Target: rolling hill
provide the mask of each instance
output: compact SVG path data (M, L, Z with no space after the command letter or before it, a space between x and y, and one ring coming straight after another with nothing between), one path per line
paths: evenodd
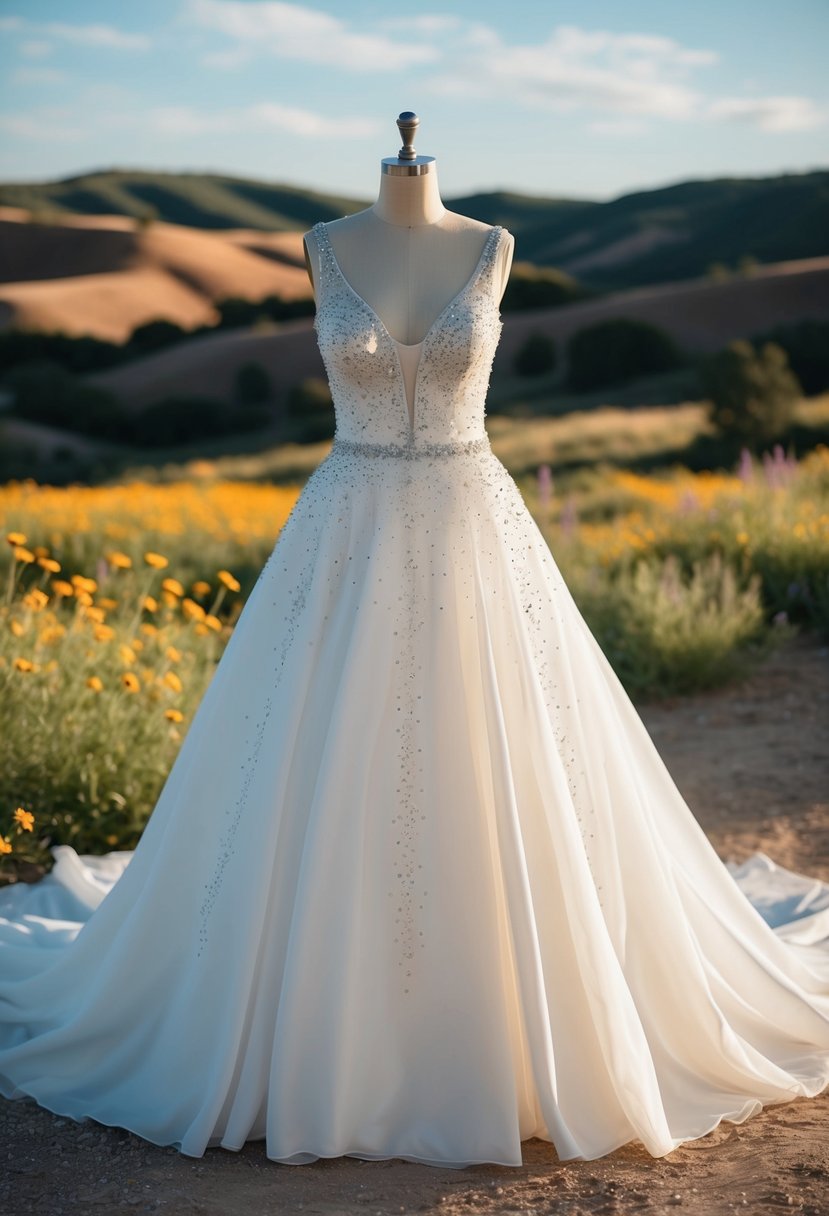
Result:
M503 224L516 235L516 259L560 268L580 279L588 289L606 291L702 276L713 262L733 265L748 255L764 264L829 254L829 170L821 170L761 178L720 178L682 182L660 188L628 193L607 202L526 195L504 191L466 195L445 200L448 207L486 222ZM211 174L168 174L120 169L91 173L55 182L0 184L0 205L22 208L45 220L81 215L116 215L216 231L248 229L271 233L302 233L316 221L336 218L367 206L371 200L347 198L280 184Z

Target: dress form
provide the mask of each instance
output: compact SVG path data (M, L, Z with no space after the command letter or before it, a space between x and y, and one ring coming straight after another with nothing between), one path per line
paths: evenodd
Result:
M339 264L350 285L383 321L399 355L410 418L413 422L415 384L421 351L431 325L475 271L491 226L447 210L440 197L435 157L417 155L411 142L419 121L416 115L405 112L396 121L405 141L397 156L383 159L377 201L369 208L329 223L329 235ZM316 294L314 267L320 264L314 233L305 234L306 267ZM515 243L510 235L503 245L499 270L501 295L506 285Z

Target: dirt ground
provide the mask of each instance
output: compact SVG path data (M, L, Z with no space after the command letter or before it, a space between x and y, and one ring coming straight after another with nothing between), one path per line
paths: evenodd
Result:
M536 1140L525 1142L522 1168L481 1165L462 1170L443 1169L396 1160L371 1162L341 1157L293 1167L269 1161L262 1142L249 1142L239 1154L216 1148L197 1160L147 1143L130 1132L56 1117L28 1099L0 1103L0 1209L5 1216L102 1214L123 1210L209 1216L271 1216L278 1213L324 1214L441 1212L445 1216L498 1212L508 1216L583 1216L590 1214L724 1216L742 1210L754 1216L771 1216L784 1210L818 1216L829 1215L829 1091L820 1096L768 1107L740 1125L722 1123L708 1135L656 1160L635 1142L599 1160L559 1162L553 1146ZM687 801L723 858L740 860L760 848L781 864L829 880L829 647L799 639L768 660L756 674L729 689L641 708L642 716Z

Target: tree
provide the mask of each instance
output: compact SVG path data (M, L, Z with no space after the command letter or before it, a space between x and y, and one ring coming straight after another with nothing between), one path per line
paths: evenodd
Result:
M754 451L780 436L790 424L795 403L802 394L801 385L789 367L786 352L776 343L766 341L758 351L748 340L738 339L701 362L700 373L703 390L710 402L709 417L721 435Z
M259 362L250 362L238 367L235 378L235 394L238 401L244 405L254 405L262 403L270 398L272 391L271 379L264 367Z
M531 376L540 375L555 368L557 363L556 347L553 338L536 331L530 333L516 352L513 361L513 367L517 374L524 376Z
M568 387L576 392L620 384L637 377L671 370L681 365L683 358L672 337L664 330L647 322L627 317L612 317L582 328L572 335L567 345Z

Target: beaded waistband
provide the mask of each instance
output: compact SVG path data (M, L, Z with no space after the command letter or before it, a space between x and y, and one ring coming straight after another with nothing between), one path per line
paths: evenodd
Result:
M437 443L372 443L341 438L335 434L333 447L373 457L399 457L409 459L434 456L448 456L479 452L489 449L490 443L488 435L469 441L464 441Z

